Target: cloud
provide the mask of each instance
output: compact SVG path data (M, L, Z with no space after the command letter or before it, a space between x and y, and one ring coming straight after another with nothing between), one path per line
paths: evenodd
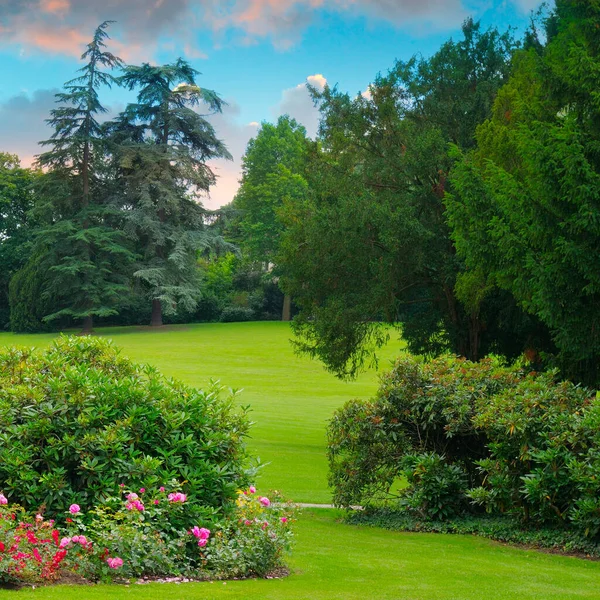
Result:
M112 48L127 60L149 60L167 36L174 40L178 49L192 58L204 57L204 53L197 47L196 38L200 29L210 30L217 34L233 31L238 33L238 43L249 44L267 38L277 47L284 49L297 42L306 28L317 19L320 11L343 14L372 21L385 21L400 29L421 30L449 30L458 26L467 15L464 0L227 0L66 0L0 0L0 45L16 45L30 50L78 56L97 25L107 19L116 21L111 30L115 38ZM538 0L510 0L524 9L538 4Z
M323 90L327 82L326 78L321 74L315 74L307 77L305 82L291 88L285 89L282 93L280 102L272 108L271 112L274 119L282 115L286 114L294 118L306 128L307 132L310 137L315 137L318 129L319 117L319 111L314 105L307 88L307 83L319 90Z
M41 140L47 139L51 135L51 131L45 121L49 116L49 112L55 105L55 94L58 90L47 90L43 89L35 91L31 96L23 93L12 97L0 104L0 150L20 155L23 166L28 166L34 161L34 155L43 150L37 143Z

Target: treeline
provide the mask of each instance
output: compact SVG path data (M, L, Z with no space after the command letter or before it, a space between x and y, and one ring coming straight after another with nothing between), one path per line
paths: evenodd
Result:
M322 115L317 140L309 140L303 127L287 116L262 126L244 156L241 187L231 204L212 214L197 202L215 180L205 161L229 154L197 107L219 112L223 103L217 94L196 86L196 73L184 61L162 66L125 67L104 49L105 23L86 53L81 78L67 84L51 119L56 131L38 162L44 172L20 169L5 155L0 172L9 182L1 187L0 308L15 330L34 329L55 321L97 318L132 324L140 319L211 320L293 317L297 348L319 359L338 376L353 377L389 337L389 323L399 327L410 351L427 357L452 352L475 361L493 352L513 360L524 353L535 369L558 367L564 376L590 384L598 383L600 348L600 109L597 90L600 82L600 8L581 0L558 0L555 6L536 15L522 38L467 20L459 39L448 40L432 57L401 61L375 78L367 94L348 94L335 87L309 90ZM138 91L138 101L113 119L99 125L98 87L113 83ZM122 70L117 78L105 72L112 67Z
M21 168L18 157L0 153L0 327L20 332L79 326L90 332L95 321L104 324L126 324L176 322L200 320L241 320L255 318L280 318L284 298L266 267L243 259L239 249L223 238L225 215L204 210L201 201L216 180L206 161L231 157L206 117L221 112L224 102L216 92L196 85L198 73L182 59L162 66L128 66L106 49L108 21L99 26L81 59L84 63L76 78L66 83L48 120L53 132L32 169ZM101 90L117 85L136 92L138 98L112 119L101 118L107 111L101 100Z

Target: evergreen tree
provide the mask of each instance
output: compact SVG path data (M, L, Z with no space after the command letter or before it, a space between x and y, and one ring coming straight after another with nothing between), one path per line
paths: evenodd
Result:
M117 314L120 295L127 284L126 265L132 259L123 235L118 229L118 216L108 203L110 179L106 175L106 149L102 126L97 117L108 110L100 103L98 92L102 86L111 86L115 79L107 70L121 67L121 60L106 50L107 30L110 22L106 21L98 27L82 58L86 63L79 71L80 75L65 84L65 91L57 95L58 108L52 110L48 122L55 130L50 139L41 143L51 148L38 156L38 165L48 170L39 189L43 199L38 213L47 225L38 233L39 243L45 250L44 254L35 253L43 263L38 271L45 273L44 292L60 308L44 318L50 320L63 318L83 319L83 332L92 331L94 316L102 317Z
M122 201L127 207L127 232L137 240L142 258L134 274L144 287L152 303L151 325L162 325L162 313L174 313L179 305L185 310L193 310L199 298L200 290L197 260L198 252L216 243L216 238L206 226L206 213L199 200L215 181L215 176L206 162L214 158L232 158L206 118L195 109L205 105L211 114L221 112L224 102L216 92L196 86L197 73L185 60L179 59L173 63L161 66L128 66L119 81L130 90L139 89L137 103L130 104L113 125L113 140L118 146Z

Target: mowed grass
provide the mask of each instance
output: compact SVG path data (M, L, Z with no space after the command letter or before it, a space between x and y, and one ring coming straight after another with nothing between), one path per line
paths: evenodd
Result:
M600 597L600 563L506 547L477 537L402 533L350 526L336 521L336 510L306 510L297 524L297 545L291 560L292 575L282 580L257 580L188 584L160 584L120 586L59 587L13 592L0 592L0 598L19 600L123 600L239 599L294 600L550 600L596 599Z
M348 525L338 521L342 513L332 510L303 510L296 525L297 543L290 561L292 574L283 580L257 580L188 584L73 587L61 586L14 592L0 590L0 598L23 600L111 600L116 599L162 600L235 598L341 600L364 599L429 600L545 600L600 599L600 563L509 547L476 537L402 533ZM278 488L298 502L329 502L330 494L326 485L325 424L335 408L351 397L370 397L377 389L377 372L364 373L357 382L342 383L323 370L320 364L295 355L289 343L290 329L284 323L249 323L184 326L152 331L141 328L102 329L98 333L112 338L131 359L156 365L166 374L178 377L193 385L202 386L212 377L231 387L244 388L241 403L251 404L255 423L250 446L265 461L270 461L259 483L262 489ZM54 336L0 334L0 345L45 346ZM381 368L387 368L400 349L400 342L391 342L382 354Z
M121 348L124 354L137 361L153 364L166 375L179 378L192 385L202 387L212 378L220 380L224 386L241 389L240 403L252 407L251 417L255 424L252 429L250 444L252 452L266 463L258 482L261 488L281 490L296 502L329 503L331 495L327 487L327 468L325 452L325 427L335 409L353 397L368 398L376 392L378 373L373 369L361 375L356 382L341 382L326 371L320 363L295 354L289 340L292 336L289 324L278 322L204 324L165 327L159 330L132 327L98 329L96 333L110 338ZM23 335L0 333L0 345L46 346L54 336L45 334ZM402 347L397 335L392 333L392 341L381 352L380 369L387 369Z

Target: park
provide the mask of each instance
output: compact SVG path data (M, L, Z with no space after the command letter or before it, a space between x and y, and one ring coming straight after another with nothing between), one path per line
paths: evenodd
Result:
M517 0L471 6L461 0L418 7L410 2L321 2L238 0L228 3L111 3L111 15L97 3L43 0L34 14L0 6L0 64L6 67L8 96L0 89L0 598L209 598L467 600L600 599L600 102L600 9L596 2ZM276 81L291 82L301 68L303 81L281 91ZM39 82L37 92L16 84L17 77ZM317 70L337 72L339 83Z

